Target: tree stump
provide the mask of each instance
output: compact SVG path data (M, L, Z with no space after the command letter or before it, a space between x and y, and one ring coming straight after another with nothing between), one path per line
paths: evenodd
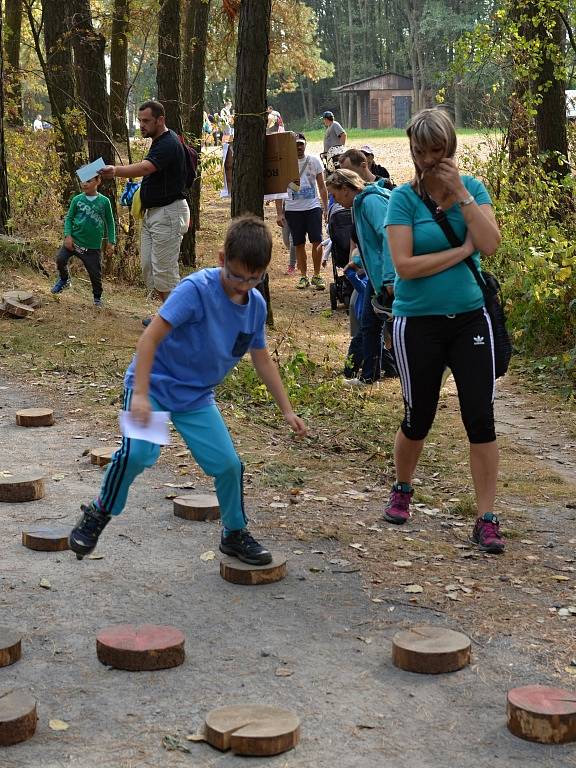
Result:
M36 702L29 693L21 691L14 691L0 696L0 746L8 746L22 742L32 737L35 733L37 720Z
M2 305L5 312L14 317L23 318L33 315L35 311L34 308L28 305L11 298L5 298Z
M102 467L106 466L111 460L113 455L118 448L103 447L99 448L91 449L90 456L91 465L92 464Z
M191 494L174 498L174 514L181 518L189 520L198 521L217 520L220 516L220 508L216 494Z
M287 561L285 556L279 553L273 554L272 562L263 566L251 565L243 562L235 558L224 556L220 562L220 574L225 580L235 584L246 585L253 585L266 584L280 581L286 576L287 566Z
M2 297L4 301L10 299L29 306L33 308L36 308L41 305L41 300L32 293L27 291L12 290L3 293Z
M120 624L110 626L100 631L96 641L98 659L105 665L119 669L134 671L157 670L179 666L184 662L185 654L184 645L185 635L176 627L145 624L141 625Z
M471 646L471 641L466 635L443 627L428 625L419 625L405 631L397 633L393 639L393 662L395 666L407 671L426 674L440 674L458 670L470 664Z
M215 709L208 713L205 723L205 738L210 745L222 751L232 750L236 754L246 756L270 756L282 753L293 748L298 744L300 736L300 720L291 710L259 705L246 705Z
M514 735L526 740L547 744L567 743L576 741L576 693L562 689L538 685L532 685L509 690L507 697L507 726Z
M8 627L0 626L0 667L4 667L16 663L21 657L21 635Z
M8 476L3 476L0 472L0 502L24 502L36 500L43 498L45 494L43 476L38 473L31 473L25 473L11 474Z
M72 528L56 527L52 528L39 526L22 531L22 544L29 549L37 551L47 551L51 552L69 550L68 538Z
M16 412L16 421L17 425L25 427L39 427L52 426L54 423L54 413L52 409L44 408L30 408L26 409L23 409Z

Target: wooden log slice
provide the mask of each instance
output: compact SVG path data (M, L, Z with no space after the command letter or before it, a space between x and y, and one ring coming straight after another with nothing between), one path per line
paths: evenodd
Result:
M39 306L41 302L39 298L35 296L32 292L13 290L4 292L2 296L3 300L11 299L23 304L33 307Z
M576 693L562 689L538 685L532 685L509 690L507 697L507 724L510 731L515 735L523 739L548 744L568 743L576 741Z
M21 318L33 315L35 311L32 307L28 305L11 298L5 299L3 303L5 312L12 316Z
M18 661L21 657L21 635L10 628L4 626L0 626L0 667L8 666Z
M157 670L179 666L184 662L185 654L184 646L185 636L180 630L172 626L166 626L145 624L139 625L122 624L110 626L100 631L97 637L97 657L103 664L119 669L134 671Z
M96 448L91 450L90 455L90 460L92 464L102 467L106 466L111 460L113 455L118 448L102 447L100 448Z
M220 518L220 508L216 494L191 494L174 498L174 514L179 517L184 519L197 521L216 520Z
M238 755L251 756L270 756L279 754L293 748L298 744L300 736L300 720L292 711L280 708L260 705L245 705L215 709L208 713L205 723L205 736L208 743L222 751L231 750Z
M17 425L27 427L39 427L52 426L54 423L54 413L52 409L46 408L30 408L26 409L23 409L16 412L16 421Z
M458 670L470 664L471 646L471 641L466 635L446 628L432 625L419 625L405 631L397 633L393 639L393 662L395 666L407 671L428 674L440 674Z
M37 720L36 702L30 694L20 691L14 691L0 696L0 746L8 746L22 742L32 737L35 733Z
M280 581L286 576L287 568L287 561L285 556L279 553L275 553L271 563L263 566L259 566L247 564L235 558L229 557L223 557L220 562L220 575L226 580L232 583L244 585L253 585L266 584Z
M43 498L45 494L43 475L31 473L20 473L7 476L0 475L0 502L24 502L36 500Z
M69 549L68 540L71 528L57 527L50 527L37 526L22 531L22 544L29 549L37 551L63 551Z

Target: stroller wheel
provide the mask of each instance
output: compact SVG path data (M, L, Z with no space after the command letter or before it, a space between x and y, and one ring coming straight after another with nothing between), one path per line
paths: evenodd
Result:
M337 287L335 283L330 283L329 285L330 307L334 312L337 308L338 303L337 292Z

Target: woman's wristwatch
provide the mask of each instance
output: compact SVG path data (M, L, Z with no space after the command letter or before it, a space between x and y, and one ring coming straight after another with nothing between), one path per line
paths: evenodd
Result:
M473 195L469 194L466 198L458 202L460 207L464 207L469 205L476 201Z

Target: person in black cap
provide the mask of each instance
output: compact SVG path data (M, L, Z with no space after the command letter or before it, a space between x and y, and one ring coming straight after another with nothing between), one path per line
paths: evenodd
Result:
M344 146L346 143L347 135L341 124L334 120L334 114L330 111L325 111L322 116L323 122L326 129L324 140L324 154L328 153L329 149L336 146Z

